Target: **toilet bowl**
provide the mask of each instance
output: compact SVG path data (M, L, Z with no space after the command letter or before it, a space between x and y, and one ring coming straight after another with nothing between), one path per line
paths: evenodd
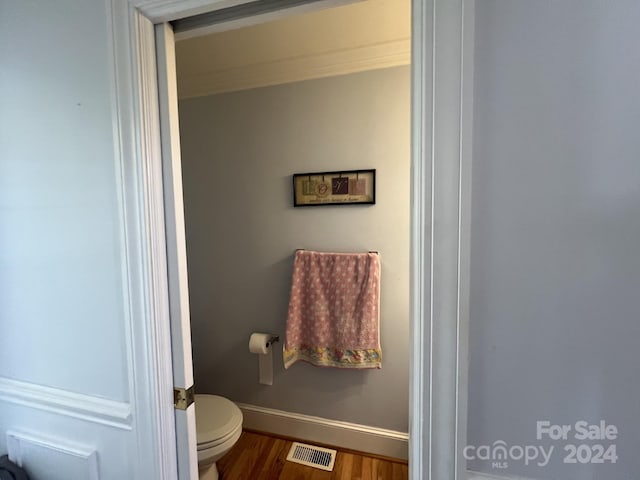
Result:
M243 418L242 413L236 405L226 398L214 395L196 394L195 399L195 407L199 480L217 480L219 477L216 462L232 448L239 438L242 432L242 424Z

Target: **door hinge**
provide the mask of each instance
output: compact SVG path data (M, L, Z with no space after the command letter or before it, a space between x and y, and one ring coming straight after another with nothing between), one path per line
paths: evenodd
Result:
M174 406L176 409L185 410L192 404L194 403L194 389L193 384L189 389L181 388L174 388Z

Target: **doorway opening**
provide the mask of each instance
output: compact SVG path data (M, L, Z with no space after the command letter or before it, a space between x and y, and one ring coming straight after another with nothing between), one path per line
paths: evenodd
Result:
M247 428L398 458L408 458L409 378L410 68L410 2L378 0L279 18L239 28L238 23L208 25L205 36L176 30L176 49L187 261L196 392L224 396L240 404ZM382 371L342 371L299 364L284 372L280 351L274 354L274 386L259 385L256 356L248 353L248 338L256 330L284 334L293 252L299 248L328 251L380 251L382 261L381 340L383 351ZM378 202L372 206L340 206L305 209L293 207L291 175L298 172L376 168Z

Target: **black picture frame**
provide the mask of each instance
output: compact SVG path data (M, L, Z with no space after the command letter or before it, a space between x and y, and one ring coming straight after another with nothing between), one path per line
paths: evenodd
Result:
M376 169L363 169L361 170L351 170L316 172L300 173L293 174L293 207L300 207L338 205L352 205L356 204L371 205L376 203Z

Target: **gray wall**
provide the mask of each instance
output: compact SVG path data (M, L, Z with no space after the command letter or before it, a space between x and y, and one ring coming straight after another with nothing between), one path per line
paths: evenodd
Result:
M67 2L49 10L36 2L3 2L0 8L0 91L2 95L0 102L0 376L118 400L128 399L126 360L120 224L111 99L113 88L110 73L105 5L99 2ZM68 15L58 13L64 10L73 11Z
M471 297L471 346L469 443L480 445L504 439L508 444L557 446L550 466L518 467L514 461L507 471L495 470L486 462L473 462L473 469L544 479L582 480L593 479L619 480L637 478L640 467L640 387L638 380L640 261L638 250L640 234L640 28L640 3L630 0L584 1L479 0L476 5L475 104L473 174ZM616 465L563 465L565 443L583 443L536 441L536 420L572 425L580 419L595 423L602 419L617 426L620 432L617 442L586 442L617 445L619 459Z
M181 101L180 114L194 362L197 391L220 394L237 401L288 411L404 431L408 428L409 321L408 317L409 203L409 67L394 68ZM298 248L332 251L356 251L379 250L382 262L381 331L383 370L363 371L323 369L300 362L284 372L280 343L275 350L274 386L258 385L258 358L247 350L251 331L277 332L284 336L293 252ZM371 206L292 208L291 175L298 172L339 170L360 168L377 168L377 205Z

